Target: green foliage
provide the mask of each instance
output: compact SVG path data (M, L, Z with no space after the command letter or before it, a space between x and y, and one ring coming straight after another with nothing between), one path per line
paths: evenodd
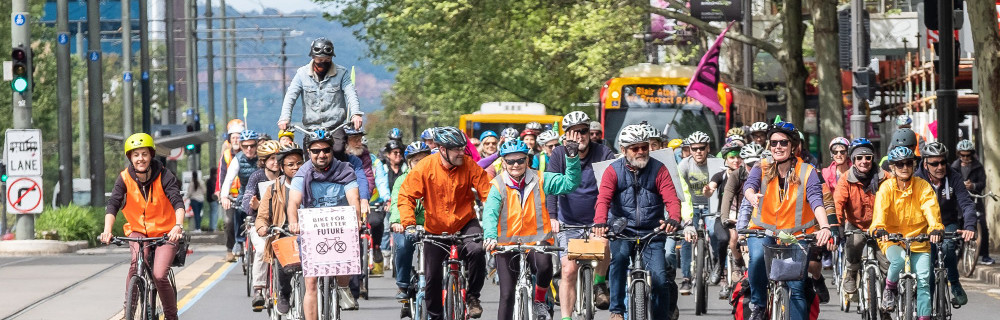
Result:
M72 205L53 209L48 207L37 217L35 222L36 238L43 238L42 233L53 231L58 234L59 240L66 241L85 240L92 245L96 244L98 235L103 231L105 213L103 208L91 207L84 207ZM122 236L122 227L125 222L125 218L117 219L116 220L112 233L117 236Z

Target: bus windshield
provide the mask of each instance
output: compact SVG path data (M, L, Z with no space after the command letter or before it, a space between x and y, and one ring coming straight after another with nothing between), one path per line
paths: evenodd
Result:
M619 132L624 125L633 124L645 121L659 130L667 129L664 135L665 140L684 138L696 131L706 132L713 139L713 146L717 147L719 140L717 136L718 129L714 114L700 103L692 98L683 96L681 87L676 85L652 85L638 84L622 86L622 96L620 109L606 109L605 132ZM612 144L617 148L617 141Z

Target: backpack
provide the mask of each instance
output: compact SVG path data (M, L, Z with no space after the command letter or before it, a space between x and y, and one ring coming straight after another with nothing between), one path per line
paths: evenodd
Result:
M741 278L734 286L729 302L732 307L732 314L734 315L734 319L739 320L745 320L749 319L751 313L750 302L750 298L749 281L746 272L744 272Z

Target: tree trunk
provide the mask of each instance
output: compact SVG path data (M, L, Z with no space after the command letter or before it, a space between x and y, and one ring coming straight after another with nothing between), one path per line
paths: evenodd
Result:
M777 57L783 68L787 80L786 93L786 121L790 121L800 128L804 120L805 96L805 86L808 75L803 60L803 44L805 29L802 14L802 0L785 0L782 12L785 16L782 28L783 47Z
M813 21L817 70L817 75L819 82L819 115L820 123L819 130L822 141L829 141L836 137L844 135L844 110L842 96L841 74L839 66L838 43L839 39L837 13L836 8L837 0L812 0L811 9ZM821 153L828 157L829 153ZM832 159L823 159L824 162Z
M1000 139L994 139L1000 135L1000 82L1000 30L997 23L995 2L990 0L967 0L968 11L973 38L975 65L979 91L979 115L981 127L981 132L979 137L982 147L982 161L986 171L987 180L985 192L991 191L995 194L1000 195L1000 155ZM985 200L991 241L995 249L1000 241L1000 233L997 229L1000 224L1000 205L997 201Z
M729 78L733 83L742 85L744 77L744 73L743 62L746 57L743 56L743 48L744 44L742 42L732 41L723 41L723 55L728 67ZM742 28L742 23L737 23L733 25L733 30L738 30Z

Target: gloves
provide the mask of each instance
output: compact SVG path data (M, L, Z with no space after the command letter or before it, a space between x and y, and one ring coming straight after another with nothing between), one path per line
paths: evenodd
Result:
M487 238L483 240L483 246L484 250L489 251L491 251L496 247L497 241L496 239L488 238Z
M685 237L689 237L693 238L697 236L697 232L694 226L690 225L687 225L683 230Z
M943 230L939 229L935 230L934 230L929 233L930 236L935 236L940 237L944 235L944 234Z
M884 229L877 229L876 231L875 229L874 236L877 238L881 238L889 236L889 233Z
M722 224L724 228L731 229L735 228L737 222L734 220L730 220L726 219L728 220L723 221Z
M407 240L412 242L416 242L418 239L418 234L415 226L409 226L405 228L404 234Z
M579 151L579 142L572 140L568 140L568 139L564 142L564 146L566 151L566 155L569 157L575 157L578 155Z
M667 219L664 223L668 226L673 226L674 230L681 229L682 225L681 222L678 221L673 219Z

